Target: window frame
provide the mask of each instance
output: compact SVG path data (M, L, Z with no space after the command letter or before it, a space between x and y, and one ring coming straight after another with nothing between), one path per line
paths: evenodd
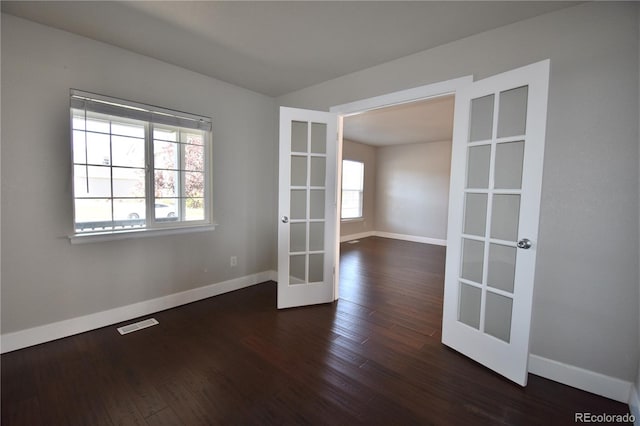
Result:
M341 222L360 221L364 219L364 195L365 173L365 165L364 161L348 159L342 159L342 175L340 192L341 200L340 218ZM359 216L343 218L344 205L342 201L343 201L345 189L344 186L344 178L345 162L348 162L361 164L362 171L360 189L346 189L346 191L356 192L356 191L360 194L359 199Z
M212 127L211 118L73 89L70 89L70 103L69 107L70 121L70 145L72 189L71 193L73 234L68 236L72 244L105 240L111 240L193 232L209 231L215 229L216 224L213 219L212 202L213 187L211 167L212 161ZM103 116L109 120L110 180L111 190L108 197L102 197L111 201L111 228L107 229L80 230L77 223L76 201L86 197L76 197L76 179L75 170L77 165L91 167L87 160L82 163L76 163L74 156L74 120L77 110L84 110L85 124L89 115L99 118ZM115 197L113 191L113 167L113 160L112 121L118 121L140 125L144 127L144 205L145 217L143 226L116 228L115 222L121 220L114 217L114 200L129 198L127 197ZM190 131L202 136L203 162L202 168L203 180L203 220L186 220L187 191L183 182L185 174L190 172L185 168L186 147L188 143L182 140L182 134ZM156 171L154 149L156 142L153 130L157 127L176 131L177 161L175 173L179 181L176 193L171 197L156 197L155 178ZM156 217L155 205L167 198L175 198L179 219L166 221ZM86 126L82 131L87 132Z

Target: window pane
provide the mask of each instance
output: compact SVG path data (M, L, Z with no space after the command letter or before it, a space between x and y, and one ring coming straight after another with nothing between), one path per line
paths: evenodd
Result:
M161 219L164 221L173 221L178 220L179 215L179 211L180 199L176 198L156 198L154 206L154 213L156 220Z
M184 169L191 171L204 171L204 146L192 145L183 145L184 149L185 155Z
M72 109L73 114L72 121L72 129L85 130L85 124L84 111L82 110Z
M145 197L145 173L144 169L135 169L114 167L112 170L113 182L113 197Z
M87 161L89 164L100 165L111 165L110 143L110 139L109 135L89 132L86 132L87 144Z
M75 216L76 228L79 224L87 222L110 221L112 220L112 207L110 199L75 199Z
M178 130L176 129L166 128L154 126L153 131L153 138L158 140L178 142Z
M205 198L187 198L185 201L186 207L185 220L190 221L201 220L205 220L205 208L204 210Z
M145 130L144 126L140 124L112 122L111 127L111 133L114 135L128 136L138 138L145 138Z
M195 197L200 198L204 197L204 173L198 172L184 172L184 195L187 197Z
M157 169L171 169L176 170L179 163L178 160L178 144L171 142L166 142L154 141L154 167Z
M155 184L155 197L178 197L178 187L179 181L178 176L178 172L174 171L156 170L154 174Z
M87 117L86 124L86 130L96 132L105 133L109 133L110 129L110 123L107 119L103 119L93 118Z
M344 190L342 192L342 207L341 209L342 213L341 218L357 218L362 217L362 191Z
M85 147L87 142L85 138L86 133L82 131L73 130L73 163L86 163L87 159L86 158L86 151Z
M342 181L342 188L350 190L363 190L364 165L362 162L359 162L347 160L343 160Z
M202 132L188 131L184 131L184 129L181 133L181 142L189 144L202 145L204 144L204 136Z
M74 168L74 180L75 198L86 198L90 197L95 198L102 198L111 197L111 172L109 167L89 166L76 165Z
M112 142L112 165L118 166L139 167L145 167L145 144L144 139L118 136L112 136L111 140Z
M136 199L114 199L113 203L114 211L114 218L116 221L129 220L137 220L144 219L146 215L146 204L144 198L140 198ZM139 225L145 225L143 223Z

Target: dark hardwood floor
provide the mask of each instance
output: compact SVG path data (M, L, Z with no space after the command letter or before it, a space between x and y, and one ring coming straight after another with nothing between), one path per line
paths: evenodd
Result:
M526 389L512 384L440 343L445 248L372 237L355 244L342 244L340 298L338 303L276 311L276 283L266 283L155 314L159 325L121 337L113 326L2 355L1 360L1 425L190 425L213 424L232 425L285 424L344 425L358 424L385 425L437 424L442 425L513 425L574 424L574 412L625 414L628 406L531 375Z

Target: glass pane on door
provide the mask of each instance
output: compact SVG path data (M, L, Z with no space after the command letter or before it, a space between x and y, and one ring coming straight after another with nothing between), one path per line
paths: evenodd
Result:
M482 289L466 284L460 282L459 307L459 311L458 320L474 328L479 329L480 324L481 304L481 299Z
M494 187L498 189L521 189L524 148L524 141L517 141L519 142L500 143L496 145L495 174L495 182Z
M498 138L505 137L524 135L526 130L526 120L528 93L528 86L521 87L501 92L499 97L500 107L500 112L498 116L498 130L497 134Z
M470 130L469 140L472 142L491 139L493 128L494 94L475 99L473 99L471 103Z
M514 247L496 244L490 244L489 251L488 276L487 281L488 286L512 293L514 289L514 284L517 249Z
M512 309L512 299L489 291L486 294L485 321L485 332L508 343L510 340Z
M325 245L325 224L327 160L326 155L327 148L326 144L327 126L323 123L292 121L291 126L291 152L290 161L291 165L290 182L289 240L290 284L297 285L324 281Z
M511 324L517 253L516 243L518 237L525 139L528 88L526 86L473 99L470 106L469 143L467 150L466 177L462 230L463 235L461 251L459 286L458 321L506 342L510 342ZM507 137L517 137L523 140L503 140ZM492 127L497 114L497 131Z
M304 153L308 152L307 147L307 143L308 123L305 122L293 121L291 125L291 151Z
M469 148L468 153L467 176L467 188L474 188L481 189L488 188L489 184L490 159L491 149L491 145L482 145L480 146L474 146Z
M468 235L485 236L487 207L487 194L467 193L465 197L464 226L463 233Z

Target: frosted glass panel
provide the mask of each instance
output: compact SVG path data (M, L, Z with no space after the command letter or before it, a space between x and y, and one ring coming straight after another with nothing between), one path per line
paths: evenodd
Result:
M309 225L309 251L320 251L324 250L324 222L310 222Z
M516 248L497 244L490 244L489 253L488 274L487 285L512 293L514 288L515 267L516 257Z
M291 152L308 152L307 145L308 127L308 123L296 121L292 121L291 128Z
M306 281L306 255L291 255L290 258L290 270L289 268L290 276L290 281L289 281L291 285L300 284L304 284Z
M496 148L495 179L495 183L494 187L500 189L521 189L523 165L524 141L504 143L497 144Z
M491 139L492 137L493 121L494 99L494 94L474 99L471 102L470 131L469 138L470 142Z
M325 211L325 190L310 190L310 219L324 219Z
M468 151L467 178L467 188L488 188L489 180L489 172L491 148L490 145L483 145L479 146L470 147Z
M493 205L491 225L491 238L499 239L516 242L518 234L519 219L520 195L495 194L493 197Z
M306 223L290 223L290 252L301 252L306 251Z
M291 190L290 209L290 219L294 220L297 219L306 219L306 198L307 190Z
M528 91L528 86L524 86L519 88L509 90L500 93L499 103L498 128L497 137L504 137L524 135L526 130L526 119Z
M460 292L459 303L458 320L474 328L479 329L480 320L481 298L481 289L462 283L460 283Z
M312 123L311 132L311 153L326 153L326 136L327 128L326 124L322 123Z
M307 156L291 156L291 186L307 186Z
M309 254L309 282L320 282L324 281L324 254Z
M487 207L487 194L480 194L466 193L465 198L464 233L474 235L481 236L485 236Z
M325 168L326 161L325 157L311 157L311 164L310 185L323 187L325 186L325 182L326 166Z
M482 284L484 251L484 242L467 239L463 239L462 278Z
M512 311L512 299L498 294L488 291L486 295L485 318L485 332L506 342L510 342L511 323Z

